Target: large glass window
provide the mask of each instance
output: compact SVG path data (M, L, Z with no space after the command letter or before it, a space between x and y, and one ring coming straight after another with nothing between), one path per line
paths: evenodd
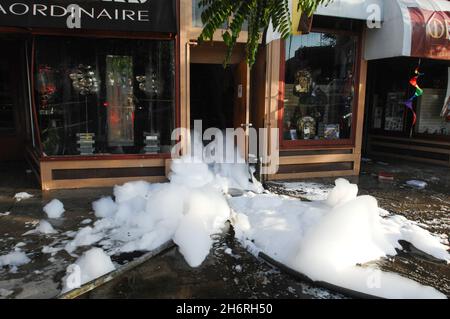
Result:
M373 133L395 135L407 137L425 135L429 137L450 137L450 61L444 61L403 57L379 60L370 62L368 72L369 89L367 94L368 99L370 122L370 128ZM413 100L413 107L416 114L416 122L413 128L413 113L406 107L405 102L415 94L415 88L410 84L410 80L415 76L415 70L418 66L421 74L417 82L423 91L423 95Z
M82 38L39 36L35 41L35 96L44 153L49 156L63 155L134 154L149 154L170 152L171 144L171 134L175 124L175 72L174 41Z
M285 96L282 126L284 141L303 141L345 140L351 138L355 96L355 87L357 48L357 36L314 32L306 35L293 36L286 40L285 83Z

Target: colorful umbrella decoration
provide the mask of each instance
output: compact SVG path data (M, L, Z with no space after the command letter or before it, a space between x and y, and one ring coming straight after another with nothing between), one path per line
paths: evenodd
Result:
M419 62L419 66L416 68L415 72L415 76L411 79L409 83L416 89L415 93L411 98L404 102L408 109L412 112L413 116L413 121L412 126L416 125L417 120L417 116L414 110L413 103L414 100L419 97L423 95L423 91L418 84L418 79L425 74L419 72L420 64Z

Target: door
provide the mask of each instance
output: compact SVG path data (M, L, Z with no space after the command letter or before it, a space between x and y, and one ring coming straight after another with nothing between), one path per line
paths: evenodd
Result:
M236 66L235 71L234 77L235 81L236 89L234 105L234 128L243 128L245 132L245 145L239 145L241 154L245 154L245 158L248 162L249 134L249 128L253 125L249 122L250 116L249 112L250 90L250 70L245 60L243 60Z
M23 159L24 153L24 129L23 118L24 114L23 109L25 100L24 92L22 92L24 80L20 71L23 67L21 59L21 42L18 40L0 40L3 50L0 50L0 161L11 161Z

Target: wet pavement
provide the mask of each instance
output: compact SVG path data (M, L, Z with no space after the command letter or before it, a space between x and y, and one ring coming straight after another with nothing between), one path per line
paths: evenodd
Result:
M371 160L367 160L363 162L360 176L347 178L358 185L360 190L359 195L372 195L379 201L379 206L393 214L401 215L412 221L416 221L422 227L446 240L450 237L450 168L413 163L384 162ZM401 275L427 285L433 286L450 297L450 265L438 261L429 256L425 256L406 243L402 243L405 251L400 251L398 255L388 259L384 259L375 263L383 270L396 272ZM319 198L334 186L334 178L319 178L306 181L322 186L312 194L307 189L302 187L295 187L291 189L285 185L277 183L272 183L267 186L270 190L306 200ZM413 179L427 182L427 187L420 189L408 186L406 182ZM392 176L393 180L378 179L380 174L387 176Z
M185 299L252 299L281 298L286 299L337 298L341 299L346 297L326 290L313 287L275 269L250 254L236 242L231 230L215 237L211 252L203 264L197 268L191 268L186 262L176 247L168 250L112 281L82 296L81 298L159 298L170 299L174 298Z
M61 289L60 284L62 278L65 274L66 267L76 259L63 250L53 255L42 253L43 246L54 246L56 242L63 244L66 241L72 239L69 232L87 226L81 222L87 219L96 220L91 210L91 203L103 195L111 193L111 189L85 189L77 190L41 191L35 177L31 172L27 172L26 164L19 163L0 166L0 215L0 231L0 256L9 253L17 247L27 254L31 262L18 268L17 272L6 267L0 268L0 289L4 289L3 293L8 294L7 298L52 298L58 295ZM54 198L61 200L64 204L66 212L63 218L48 220L58 231L58 235L22 235L28 231L33 230L40 220L48 218L43 211L43 206ZM20 192L26 192L34 196L29 199L16 201L13 196Z
M169 249L134 269L87 294L82 298L344 298L344 296L312 286L269 266L243 249L229 232L217 236L210 255L200 268L190 268L176 248ZM91 210L91 203L102 196L111 195L112 189L91 189L45 192L40 191L32 175L26 172L26 166L17 165L13 167L0 167L0 213L11 212L4 216L0 215L0 256L9 252L20 242L26 244L20 247L32 260L29 264L19 267L16 274L7 268L0 268L0 288L12 292L6 298L52 298L58 296L66 267L76 259L61 250L53 256L41 253L42 247L54 243L55 236L22 235L46 217L41 208L54 197L64 202L66 212L62 220L49 220L60 231L56 238L60 243L71 239L70 232L85 226L82 222L87 219L96 220ZM370 194L378 199L381 207L393 213L402 215L419 223L430 231L447 239L450 232L450 169L418 164L387 163L370 161L363 163L361 176L350 179L359 184L361 194ZM408 253L412 248L405 245L405 252L400 252L398 256L377 262L382 269L396 272L425 284L431 285L450 296L450 266L420 255ZM266 186L274 191L305 199L311 195L300 188L289 189L286 185L270 183ZM409 179L419 179L427 182L428 186L422 190L414 189L404 184ZM313 179L305 182L317 182L323 189L322 197L332 186L334 179ZM33 198L18 202L13 199L14 194L24 191L33 194ZM393 173L394 181L379 181L378 176L379 172Z

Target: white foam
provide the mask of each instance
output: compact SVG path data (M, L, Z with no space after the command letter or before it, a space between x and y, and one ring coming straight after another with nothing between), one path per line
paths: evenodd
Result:
M46 214L47 214L48 218L56 219L61 217L65 211L63 203L57 199L54 199L45 205L43 209Z
M115 270L116 268L112 262L110 257L100 248L92 248L86 252L73 264L67 268L67 273L63 280L63 293L78 288L82 285L111 272Z
M38 225L35 229L24 233L24 235L39 234L47 234L45 235L53 234L57 233L57 232L49 222L45 220L41 220Z
M0 256L0 267L8 266L13 267L18 267L26 264L30 262L31 261L24 252L19 251L15 251L4 255Z
M32 198L33 197L35 196L26 192L20 192L14 195L14 199L19 202L20 201Z
M376 260L386 256L396 254L396 248L401 248L398 241L402 239L410 242L418 248L435 257L449 262L448 246L441 243L441 239L403 217L397 216L383 218L387 212L378 207L376 199L370 196L357 196L357 186L339 178L326 201L304 202L284 196L269 194L247 194L242 197L229 200L237 218L233 218L237 238L245 245L250 241L261 250L273 258L304 274L315 280L326 281L339 286L374 295L390 298L441 298L445 296L431 287L426 287L398 275L379 271L375 267L363 268L356 265Z
M117 210L117 205L113 200L111 197L104 197L92 203L92 205L96 216L96 217L100 218L104 218L112 216Z

